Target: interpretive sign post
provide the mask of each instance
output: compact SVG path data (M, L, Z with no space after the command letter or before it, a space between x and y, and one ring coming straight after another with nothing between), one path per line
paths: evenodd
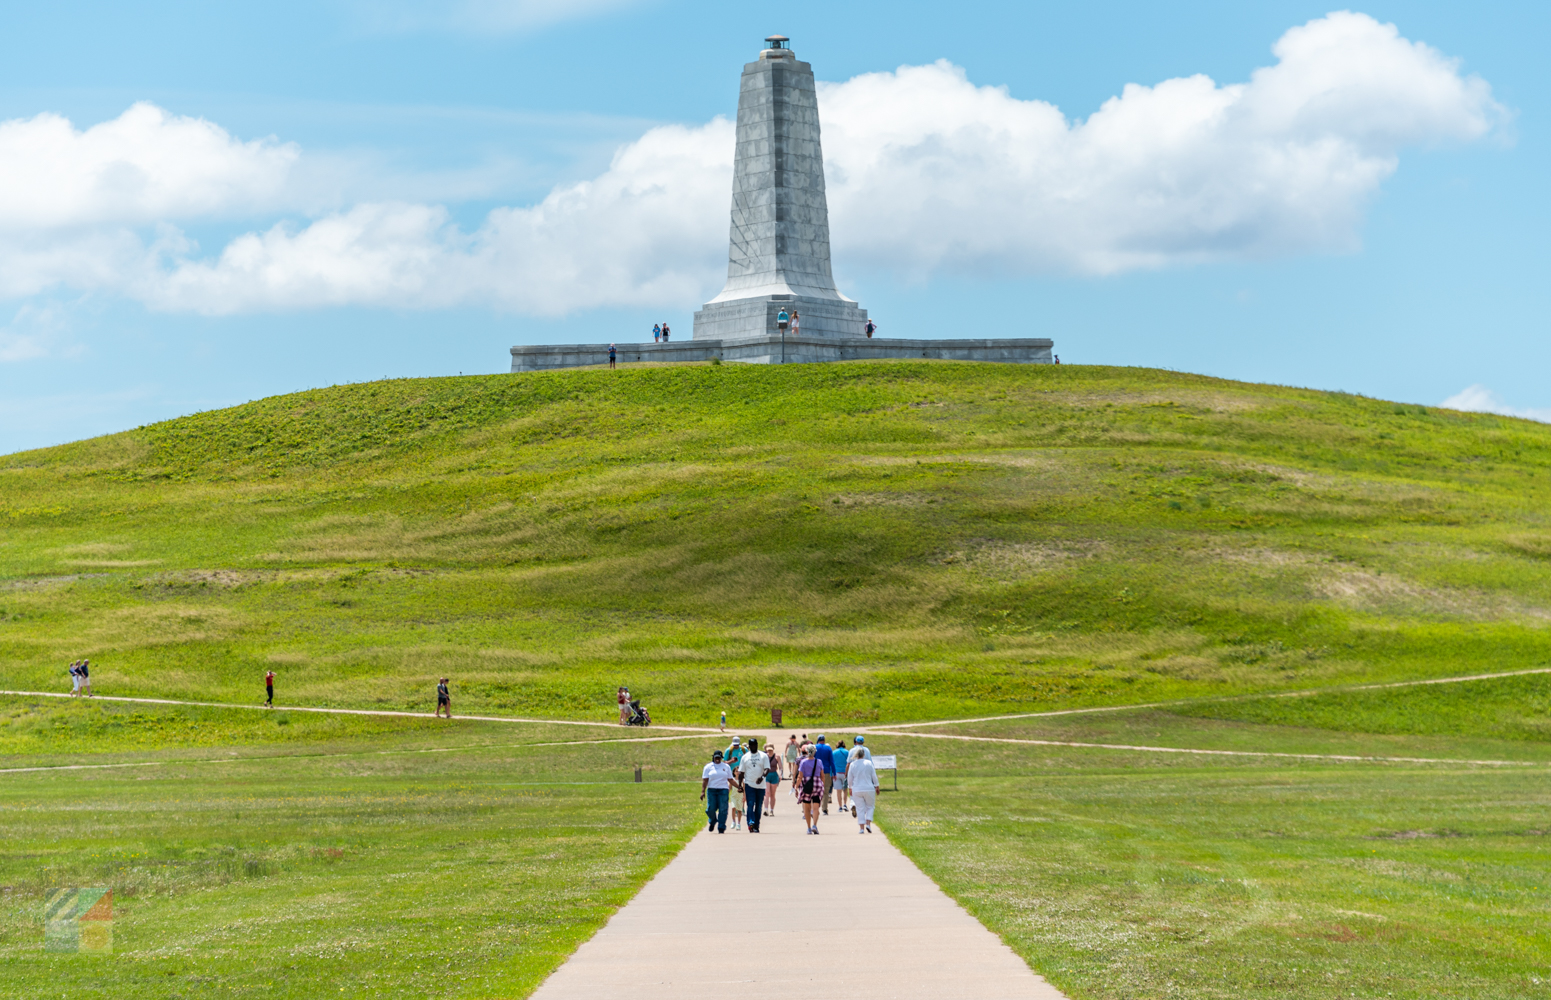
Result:
M879 771L886 770L890 770L894 772L894 780L892 790L898 791L897 778L898 769L896 755L874 755L872 759L875 770Z

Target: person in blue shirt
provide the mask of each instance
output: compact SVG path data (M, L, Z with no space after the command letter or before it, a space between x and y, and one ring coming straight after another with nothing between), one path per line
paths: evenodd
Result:
M826 737L821 733L817 738L815 750L815 756L824 768L824 792L822 813L827 816L835 775L835 764L833 756L834 751L826 742Z

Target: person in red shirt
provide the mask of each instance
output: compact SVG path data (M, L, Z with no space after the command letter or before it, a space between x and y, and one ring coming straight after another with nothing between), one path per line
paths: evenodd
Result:
M265 676L266 696L265 706L273 708L274 682L275 674L273 670L268 670Z

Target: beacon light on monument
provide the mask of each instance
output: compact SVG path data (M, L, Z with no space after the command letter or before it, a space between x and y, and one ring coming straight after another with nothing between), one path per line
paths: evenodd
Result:
M1044 338L919 340L867 338L867 312L839 291L832 275L827 205L815 81L810 64L797 60L785 36L771 35L756 60L743 67L738 105L727 280L721 292L695 313L692 339L686 342L618 344L619 361L695 361L716 358L753 363L778 363L897 358L930 358L1050 364L1053 341ZM596 364L607 360L607 345L552 345L511 347L512 372Z

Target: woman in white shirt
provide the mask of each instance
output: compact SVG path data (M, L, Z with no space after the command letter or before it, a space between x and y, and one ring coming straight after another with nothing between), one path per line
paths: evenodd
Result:
M723 762L722 752L718 750L712 753L711 762L703 767L701 799L706 801L706 811L708 819L708 832L714 829L719 833L725 833L727 821L729 790L733 772L731 768Z
M853 814L858 821L859 833L872 833L871 825L879 784L875 768L869 756L864 753L864 747L855 750L847 768L848 783L850 787Z

